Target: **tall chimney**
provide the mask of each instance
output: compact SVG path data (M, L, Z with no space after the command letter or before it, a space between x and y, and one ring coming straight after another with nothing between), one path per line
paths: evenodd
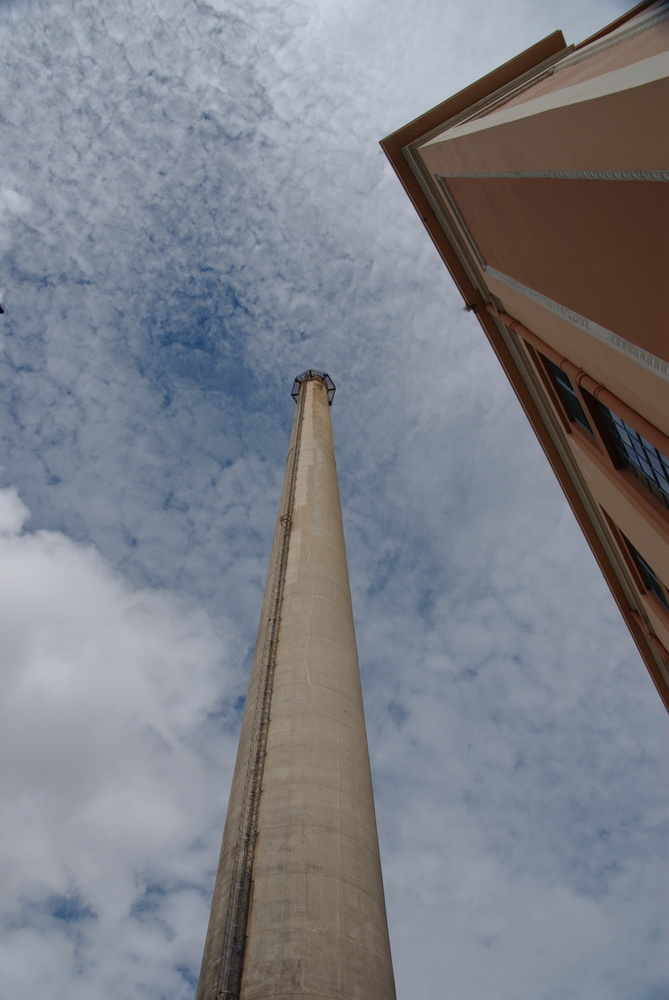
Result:
M330 415L335 386L326 373L309 370L296 377L292 394L297 403L276 530L271 555L196 1000L395 1000L380 861Z

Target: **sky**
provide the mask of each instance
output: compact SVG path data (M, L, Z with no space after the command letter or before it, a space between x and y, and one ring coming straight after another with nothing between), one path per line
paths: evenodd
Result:
M0 0L0 284L3 290L0 367L0 759L0 1000L193 1000L249 668L294 409L292 377L309 366L329 372L337 386L333 416L398 998L404 1000L659 1000L667 995L665 712L576 523L475 318L467 313L377 141L559 27L576 43L626 9L616 0L511 0L493 5L477 0L159 0Z

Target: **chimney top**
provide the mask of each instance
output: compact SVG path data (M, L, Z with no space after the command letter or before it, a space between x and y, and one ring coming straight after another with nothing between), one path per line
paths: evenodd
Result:
M316 370L310 369L303 372L295 378L291 393L292 398L297 402L302 383L312 380L317 380L323 382L327 388L327 392L329 405L332 405L335 390L335 386L328 373Z

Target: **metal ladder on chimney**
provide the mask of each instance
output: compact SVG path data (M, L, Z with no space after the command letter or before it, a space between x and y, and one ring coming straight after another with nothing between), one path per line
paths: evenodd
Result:
M235 850L223 940L223 948L215 996L217 1000L239 1000L243 967L244 952L252 891L253 869L272 694L293 512L306 394L306 389L299 393L297 422L294 448L290 457L284 506L279 518L281 531L278 557L274 574L256 700L237 844Z

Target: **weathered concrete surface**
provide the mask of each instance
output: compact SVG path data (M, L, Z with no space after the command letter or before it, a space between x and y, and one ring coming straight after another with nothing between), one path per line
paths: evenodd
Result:
M394 991L371 782L327 392L322 380L312 379L302 384L301 394L305 394L290 536L253 873L253 886L244 959L241 1000L324 1000L394 1000ZM278 520L226 826L197 1000L215 1000L229 881L248 763L248 750L265 644L264 630L269 611L282 523ZM298 409L290 447L295 448ZM286 484L279 519L285 511Z

